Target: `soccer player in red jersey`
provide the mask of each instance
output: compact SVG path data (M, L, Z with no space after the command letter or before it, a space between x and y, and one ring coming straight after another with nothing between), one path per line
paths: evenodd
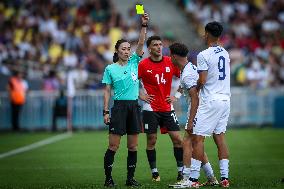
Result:
M177 98L170 96L172 80L173 76L179 77L180 73L179 69L173 65L170 57L162 55L162 42L160 36L150 36L147 41L147 47L150 55L151 56L141 61L138 67L138 75L145 90L145 95L140 93L140 98L146 102L143 106L143 121L144 131L147 135L147 147L146 151L149 164L152 171L152 181L160 181L160 177L156 165L156 155L155 146L157 138L157 128L160 126L161 131L167 132L170 136L174 147L174 154L178 169L178 175L177 180L182 180L183 157L182 140L178 121L172 104Z

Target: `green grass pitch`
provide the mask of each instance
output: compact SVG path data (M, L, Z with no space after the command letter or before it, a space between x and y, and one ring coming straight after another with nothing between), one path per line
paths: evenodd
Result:
M0 159L0 188L103 188L104 179L103 162L104 153L107 147L108 136L106 131L92 131L90 132L75 132L72 137L67 139L26 152L9 157ZM255 189L284 188L284 183L281 183L281 179L284 178L284 130L262 129L232 129L227 132L227 139L230 150L230 172L231 188L248 188ZM161 177L161 183L155 183L151 181L151 175L145 152L145 134L141 134L139 138L138 162L135 176L137 180L143 184L142 188L167 188L168 184L175 182L177 172L174 158L172 145L167 135L158 135L158 142L156 147L157 153L157 164ZM54 135L49 133L0 133L0 154L16 148L27 145ZM116 154L113 172L113 177L119 188L125 188L124 186L126 175L126 158L127 154L126 143L126 137L123 137L118 153ZM216 176L219 178L218 162L216 148L213 142L212 138L206 138L206 151L213 166ZM205 180L204 173L202 173L201 181Z

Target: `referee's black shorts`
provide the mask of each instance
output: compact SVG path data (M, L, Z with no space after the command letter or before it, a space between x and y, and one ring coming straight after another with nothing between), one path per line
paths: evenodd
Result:
M109 133L114 134L121 135L121 136L126 134L131 135L137 134L141 133L141 126L142 128L141 121L141 108L139 104L138 105L138 100L114 100L114 105L111 109L111 119L109 127Z

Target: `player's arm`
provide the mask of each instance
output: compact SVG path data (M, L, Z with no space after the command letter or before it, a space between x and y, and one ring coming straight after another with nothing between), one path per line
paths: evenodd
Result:
M106 85L104 89L104 109L103 113L104 117L104 122L105 124L109 124L110 120L109 109L109 103L111 92L111 85L107 84Z
M196 86L198 92L205 84L207 79L208 71L204 70L205 71L201 71L199 74L199 78L197 82L197 88Z
M194 119L196 115L198 106L199 105L199 101L197 89L195 86L188 89L189 96L191 99L191 106L190 111L188 117L187 124L185 128L185 129L188 133L192 133L193 129L193 125Z
M139 94L139 99L141 99L141 100L146 102L150 104L151 103L152 103L154 99L154 95L149 95L145 93L143 89L140 89Z
M146 89L144 87L143 83L141 82L140 81L141 87L139 91L139 99L141 99L141 100L146 102L150 104L151 103L152 103L154 99L154 95L149 94L151 95L146 94L145 90L146 91ZM138 72L139 78L141 77L142 65L143 64L139 64Z
M199 91L205 84L207 79L208 71L208 66L207 61L204 57L202 53L199 53L197 56L197 69L199 74L199 78L197 82L197 91Z
M180 85L177 91L174 96L168 96L167 95L166 100L168 103L172 103L175 102L182 96L183 90L181 86Z
M142 25L140 33L139 38L138 44L136 49L136 53L138 56L142 56L143 54L143 48L146 37L147 28L149 19L149 15L147 13L143 13L145 14L142 17Z
M176 101L181 97L182 93L182 88L180 85L177 91L174 96L166 96L166 97L165 101L171 104L172 103ZM173 69L173 74L176 78L180 78L180 71L178 67L174 66L172 67ZM173 64L172 61L171 64Z

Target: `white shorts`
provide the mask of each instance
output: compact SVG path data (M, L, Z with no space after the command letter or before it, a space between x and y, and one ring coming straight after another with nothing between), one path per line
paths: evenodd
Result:
M228 100L213 100L206 103L201 103L198 108L193 129L193 134L203 136L211 136L213 132L215 134L225 133L230 112L230 101Z

